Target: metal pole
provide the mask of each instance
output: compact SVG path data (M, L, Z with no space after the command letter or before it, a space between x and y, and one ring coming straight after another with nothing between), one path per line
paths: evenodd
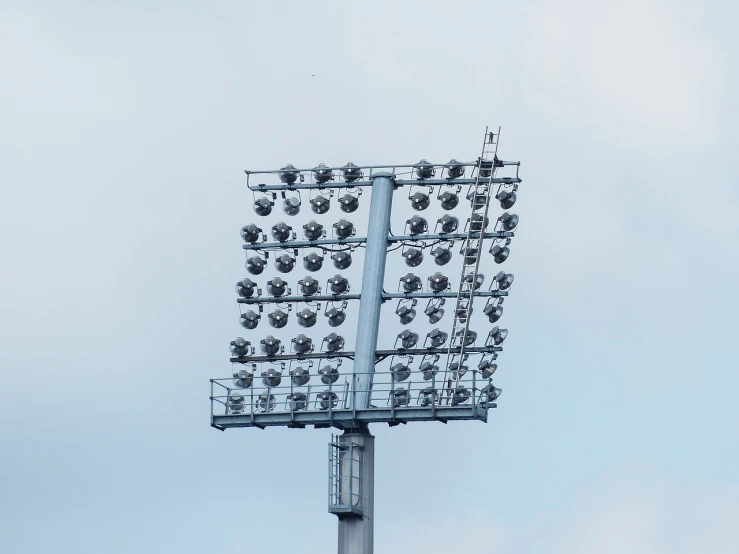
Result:
M374 438L366 428L346 431L339 438L340 444L346 444L353 443L361 448L361 456L359 482L359 505L362 506L363 513L362 517L348 516L339 519L338 532L338 554L373 554L374 498ZM355 463L348 459L345 464L342 460L342 476L351 475L351 469L350 464L355 467ZM350 452L349 448L345 452Z
M356 409L368 409L370 405L373 374L375 367L375 356L379 327L389 228L395 176L390 173L383 172L372 175L373 181L365 255L359 312L362 321L358 324L355 346L354 377Z

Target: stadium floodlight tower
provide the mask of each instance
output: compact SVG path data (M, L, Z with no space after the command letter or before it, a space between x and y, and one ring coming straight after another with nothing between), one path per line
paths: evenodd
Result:
M374 438L368 430L371 423L403 424L420 421L486 420L502 390L492 384L498 357L509 330L500 327L504 298L510 292L514 275L497 267L510 257L510 244L520 218L511 211L518 192L520 163L498 159L499 133L486 131L480 158L467 162L432 163L425 159L411 164L361 166L350 162L338 167L325 163L303 169L289 164L272 171L246 171L255 220L240 228L249 276L241 275L236 287L243 336L230 341L232 376L211 381L211 426L220 430L237 427L335 428L344 432L329 444L329 511L339 517L338 550L339 554L372 554L373 548L374 500ZM489 208L499 204L504 213L496 216ZM370 203L360 198L369 189ZM253 183L256 175L268 182Z

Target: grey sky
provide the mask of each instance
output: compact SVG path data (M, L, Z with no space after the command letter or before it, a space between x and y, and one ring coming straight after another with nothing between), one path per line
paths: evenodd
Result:
M515 289L506 304L505 325L511 331L495 382L505 390L489 424L425 425L373 429L377 437L376 551L580 553L733 553L739 549L737 358L739 260L735 163L737 148L737 7L731 2L565 2L223 2L210 6L193 2L3 2L0 20L0 282L0 392L0 551L9 553L252 552L330 553L335 547L335 518L326 513L326 430L215 431L208 427L208 378L228 373L227 344L239 331L232 284L244 275L239 228L253 218L242 169L344 162L378 163L475 157L485 124L502 125L501 157L521 160L524 182L516 209L522 220L506 269L516 273Z

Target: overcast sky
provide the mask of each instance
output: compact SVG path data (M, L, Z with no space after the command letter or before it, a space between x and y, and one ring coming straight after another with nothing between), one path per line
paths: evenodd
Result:
M504 391L489 421L371 428L376 437L376 552L563 554L739 552L739 379L735 337L739 332L739 196L736 179L739 12L734 2L601 1L472 2L18 2L0 1L0 394L0 552L11 554L292 552L314 554L335 551L336 518L326 512L326 451L330 430L214 430L209 427L208 378L229 375L227 343L240 333L233 283L245 276L239 228L254 219L242 170L320 163L397 163L476 158L485 125L502 126L501 158L521 160L523 182L515 209L522 219L506 268L517 276L503 319L510 333L495 381Z

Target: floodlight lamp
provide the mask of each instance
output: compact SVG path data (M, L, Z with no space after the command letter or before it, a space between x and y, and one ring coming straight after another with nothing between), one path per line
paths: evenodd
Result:
M244 298L248 298L253 297L256 292L257 296L259 294L259 290L256 283L247 278L246 278L236 283L236 291L239 296Z
M318 374L321 375L321 382L327 385L335 383L339 379L339 374L338 367L329 365L327 365L322 367L318 369Z
M510 288L514 279L514 275L512 274L501 271L494 277L498 290L506 290Z
M435 324L442 318L444 314L444 309L440 306L443 306L445 302L443 298L441 299L430 299L428 304L423 313L428 317L431 324Z
M274 205L274 201L267 197L262 196L254 201L254 210L257 215L262 216L268 216L271 212Z
M451 374L451 379L455 381L462 378L466 374L469 369L467 365L460 364L460 362L453 362L449 364L449 370Z
M318 254L313 252L303 258L303 262L304 268L308 271L315 272L321 269L324 258Z
M505 231L513 231L518 224L519 220L519 216L515 214L509 214L508 212L504 212L498 219L501 223L502 229Z
M409 404L410 397L408 389L400 388L391 392L392 398L392 403L394 408L405 406Z
M494 345L498 346L502 344L506 338L508 334L508 329L502 329L496 326L489 333L488 337L489 341L492 341Z
M325 163L319 163L313 170L314 180L318 183L325 183L333 179L333 173L328 167Z
M353 213L359 208L359 204L358 195L346 194L340 198L339 202L340 208L343 212L348 213Z
M452 233L456 231L458 227L459 222L457 218L450 215L446 214L440 218L437 223L441 228L441 233Z
M418 401L420 405L425 407L430 406L436 404L438 398L438 394L435 388L431 387L428 387L423 389L419 392Z
M294 386L304 386L309 382L310 378L310 374L309 369L304 368L301 366L297 366L290 371L291 380Z
M258 227L254 224L249 224L241 228L241 236L244 241L250 243L257 243L261 238L262 229Z
M233 385L238 388L242 389L251 387L253 382L253 374L246 370L241 369L238 372L233 374Z
M288 321L288 314L283 311L278 309L268 315L268 320L270 325L274 328L282 328L286 326Z
M516 192L512 191L503 190L496 195L496 198L500 203L502 209L508 209L512 208L516 201Z
M292 164L288 164L281 168L279 175L281 182L288 184L294 184L298 177L298 172Z
M230 346L230 351L233 356L238 357L244 357L249 355L251 351L250 346L250 342L241 337L237 337L234 341L231 341Z
M310 199L311 209L314 213L321 215L326 213L330 207L330 199L322 195L318 195L315 197Z
M479 162L479 173L480 177L484 178L488 178L492 176L493 168L493 160L483 160L482 158Z
M281 350L281 341L273 336L269 335L260 341L260 348L262 353L266 355L273 355L278 354Z
M304 235L307 240L317 240L323 237L324 235L323 225L320 224L315 221L311 220L307 224L303 225L303 229Z
M424 257L423 253L420 249L412 248L408 248L403 254L404 259L407 266L412 267L416 267L422 263Z
M465 337L465 329L461 329L456 333L456 337L461 340L464 339L464 347L472 346L477 339L477 332L468 329Z
M400 322L401 324L406 325L410 324L416 316L416 310L412 307L405 304L398 306L395 313L399 316Z
M397 335L397 340L400 340L402 349L406 349L413 348L417 344L419 336L415 333L407 329L406 329Z
M338 309L335 307L331 308L325 314L328 320L329 326L334 327L340 326L344 322L346 318L346 313L344 309Z
M290 409L294 411L305 410L307 407L307 394L298 392L294 392L288 395L287 395L286 399L289 403Z
M283 296L288 293L289 293L289 289L285 281L278 277L275 277L268 281L266 286L267 292L270 296L277 297Z
M336 352L342 350L345 342L343 337L334 333L330 333L328 336L324 337L323 342L325 343L325 347L326 351L331 352Z
M300 210L301 201L299 196L293 196L289 197L284 197L282 207L284 212L288 215L293 216L298 214Z
M464 248L464 246L460 252L464 255L464 264L468 266L475 265L478 258L479 249L470 247Z
M246 269L250 274L254 275L258 275L262 273L266 265L266 260L258 256L254 256L247 259L246 264Z
M502 315L503 309L502 302L496 304L492 303L489 303L484 307L483 312L488 319L490 323L494 323L498 321Z
M299 288L302 295L307 296L312 296L318 293L320 290L319 282L315 278L307 276L298 282Z
M391 369L392 377L394 382L401 382L407 379L410 375L411 371L408 365L401 363L399 363L392 366Z
M350 183L354 182L358 180L362 177L362 172L357 165L352 162L347 162L342 169L342 173L343 177L346 182Z
M441 273L437 272L428 278L429 288L434 292L441 292L447 290L449 287L449 279Z
M420 365L419 370L422 374L424 380L432 380L434 376L439 372L439 366L429 361L425 361Z
M292 339L292 343L293 349L296 353L301 354L305 354L311 352L313 349L313 343L311 339L303 334L299 334L298 336Z
M308 308L305 308L296 314L299 326L308 328L314 326L317 320L317 314Z
M262 412L270 412L275 409L276 405L275 395L265 392L260 394L256 402L258 410Z
M489 219L485 216L477 213L473 213L467 222L470 231L475 232L482 232L486 231L489 223Z
M439 197L440 203L442 208L447 211L454 209L458 205L459 201L459 197L456 193L449 191L444 191Z
M261 377L262 375L264 386L273 387L280 386L282 373L274 368L269 368L266 372L262 372Z
M409 229L411 235L421 234L426 232L428 228L428 224L426 219L420 216L414 216L405 222Z
M449 179L454 179L459 178L463 176L465 172L465 167L459 163L457 159L453 159L448 162L447 173Z
M444 332L437 328L435 328L426 335L430 342L432 348L440 348L446 341L448 337L448 333Z
M347 251L338 251L331 256L335 267L340 270L347 269L351 265L352 261L351 254Z
M409 273L400 279L400 283L404 292L409 293L414 292L422 288L422 283L420 277L416 276L412 273Z
M279 256L275 260L275 267L278 272L283 273L289 273L295 266L296 260L288 254L284 254Z
M412 208L417 211L422 211L429 207L430 203L430 199L428 194L420 191L413 194L410 199Z
M478 369L480 372L482 377L486 379L491 377L497 369L497 364L491 362L491 361L483 359L478 365Z
M245 408L245 401L244 396L240 393L236 392L232 392L229 397L228 408L230 413L235 414L240 414L244 412Z
M292 232L292 227L284 222L280 222L272 227L271 232L272 236L274 240L280 242L284 242L290 240Z
M472 286L475 291L479 290L484 282L484 274L479 273L475 275L474 276L472 273L465 275L464 280L465 283Z
M483 193L478 193L474 185L471 186L466 198L470 201L473 211L476 211L482 208L484 208L487 202L487 194Z
M349 289L349 283L347 279L342 277L339 273L329 280L329 287L332 293L335 295L346 293Z
M480 397L480 401L483 405L489 402L494 402L499 397L502 392L502 389L494 387L492 384L490 384L482 388Z
M498 264L502 263L509 257L510 253L510 248L506 246L501 246L496 244L492 246L489 252L493 257L494 262Z
M470 305L463 305L461 302L457 307L455 311L455 315L457 319L460 323L465 323L467 319L471 314L473 310Z
M252 330L256 328L261 318L259 314L249 309L248 311L240 315L240 322L241 326L247 329Z
M454 391L452 402L452 406L455 406L466 403L470 398L471 395L469 390L462 386L458 386Z
M333 225L334 231L336 236L340 238L348 238L354 235L355 230L353 224L349 221L345 219L341 219Z
M414 167L417 179L426 179L431 178L435 175L435 171L433 166L426 160L422 158Z
M317 395L317 399L319 402L319 409L324 410L329 409L329 406L333 408L337 406L338 402L338 396L333 391L327 390Z
M443 266L451 260L451 250L448 248L438 247L431 251L431 255L434 259L435 263L440 266Z

